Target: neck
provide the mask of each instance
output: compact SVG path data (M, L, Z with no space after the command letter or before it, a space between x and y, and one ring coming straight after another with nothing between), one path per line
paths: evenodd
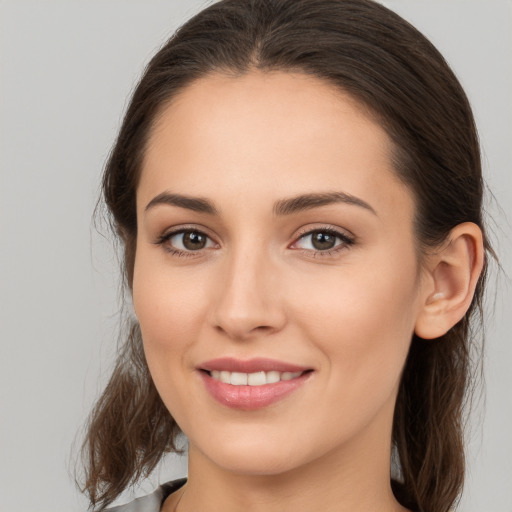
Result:
M406 512L393 497L390 485L390 468L391 432L370 426L368 431L362 432L346 446L319 456L315 459L297 468L276 474L242 474L218 466L196 447L191 445L189 449L189 469L188 482L180 495L169 501L164 510L182 512L240 512L309 512L314 509L329 512L367 512L377 510L381 512Z

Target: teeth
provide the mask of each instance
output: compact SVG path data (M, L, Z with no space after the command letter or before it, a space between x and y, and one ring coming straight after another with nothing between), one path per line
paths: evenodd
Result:
M270 372L265 372L266 374L266 382L269 383L274 383L280 381L281 377L280 376L280 372L276 371L268 371Z
M248 381L248 374L245 373L233 372L231 374L231 384L234 385L247 385Z
M270 371L266 372L262 371L248 374L248 373L211 370L211 377L224 383L239 386L244 385L255 386L259 386L278 382L282 380L284 381L293 379L299 377L303 372L286 372Z
M266 384L266 377L265 372L261 371L262 372L259 372L248 374L247 379L247 384L253 386L260 386Z

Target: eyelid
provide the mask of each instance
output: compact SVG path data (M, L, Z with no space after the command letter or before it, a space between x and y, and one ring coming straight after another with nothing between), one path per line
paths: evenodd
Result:
M196 232L202 234L206 236L212 240L216 239L211 233L209 229L200 225L194 224L184 224L170 227L166 229L159 235L157 235L157 240L167 239L177 234L184 232Z
M192 232L200 234L209 239L217 248L219 244L218 244L213 236L209 234L209 230L201 226L195 225L179 225L165 230L160 236L159 234L154 244L164 247L166 251L176 256L189 257L199 257L205 250L213 248L211 247L207 247L195 250L184 250L168 245L169 242L174 236L188 232Z
M351 233L344 229L330 225L322 225L313 227L310 226L302 228L296 236L294 241L290 247L297 250L314 255L327 256L334 254L353 245L357 238ZM298 247L294 248L293 246L306 237L318 232L329 233L342 241L330 249L321 250L319 249L307 249Z
M352 233L345 229L336 226L325 224L311 227L310 224L306 227L301 228L298 233L294 236L295 240L294 243L299 239L307 235L317 232L326 232L331 233L345 240L354 242L357 238Z
M309 226L300 229L298 233L294 236L294 241L287 247L307 253L315 255L328 256L347 248L355 243L355 236L346 230L335 226L329 225ZM176 256L191 257L199 257L206 249L212 249L212 247L206 247L195 250L185 250L166 245L174 236L188 232L195 232L205 236L218 248L219 246L214 237L210 235L208 229L197 225L178 225L168 229L161 234L154 243L163 246L169 252ZM302 239L317 232L322 232L331 234L342 241L330 249L308 249L297 247L293 247Z

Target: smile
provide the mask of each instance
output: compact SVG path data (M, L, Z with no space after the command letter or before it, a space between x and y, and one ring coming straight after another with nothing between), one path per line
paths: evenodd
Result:
M282 381L288 381L300 376L304 372L296 372L262 371L251 373L236 372L212 370L209 375L215 380L226 384L230 384L234 386L263 386L263 385L276 383Z
M229 408L247 411L260 409L280 401L286 397L299 391L310 379L315 372L312 368L266 358L259 358L248 360L242 360L231 358L221 358L204 362L197 367L198 373L209 395L218 403Z

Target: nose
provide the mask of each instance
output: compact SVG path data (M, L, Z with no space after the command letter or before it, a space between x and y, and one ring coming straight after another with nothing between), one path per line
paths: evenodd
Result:
M259 336L272 334L281 330L286 322L285 310L279 287L278 270L266 252L262 250L257 253L246 250L233 254L223 262L223 267L216 278L217 290L212 310L211 322L216 330L235 340L245 340Z

